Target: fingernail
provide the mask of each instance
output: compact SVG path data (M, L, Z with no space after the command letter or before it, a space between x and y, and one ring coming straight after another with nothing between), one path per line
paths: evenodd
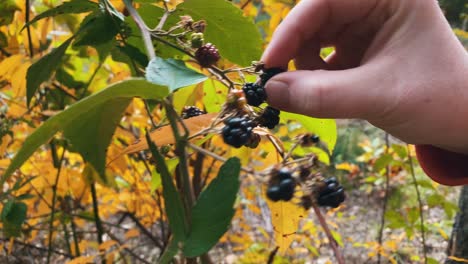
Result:
M265 88L267 95L267 99L268 103L272 105L280 108L287 105L289 101L289 97L288 84L284 82L275 80L271 80L266 83Z

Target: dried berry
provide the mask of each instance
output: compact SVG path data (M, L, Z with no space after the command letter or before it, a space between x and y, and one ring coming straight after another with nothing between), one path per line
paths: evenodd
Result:
M260 85L255 83L247 83L245 84L244 84L242 89L245 95L248 104L254 106L258 106L263 103L267 99L265 91L263 86Z
M201 115L206 114L206 112L202 110L195 106L185 106L182 111L181 117L184 119L185 119Z
M209 67L215 64L220 58L220 56L218 50L213 44L209 43L208 43L197 49L195 53L195 57L199 63L202 67Z
M279 115L280 115L280 111L279 110L269 106L265 108L260 118L259 124L262 126L272 129L278 124L280 120Z

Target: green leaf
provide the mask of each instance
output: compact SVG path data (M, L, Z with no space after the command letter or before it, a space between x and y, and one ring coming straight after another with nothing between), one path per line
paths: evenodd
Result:
M373 167L376 172L379 172L390 164L393 160L393 156L390 154L384 154L378 158L375 162Z
M397 154L401 159L403 159L407 157L407 150L405 145L393 144L392 143L392 148Z
M11 24L14 18L14 13L18 10L22 10L16 5L15 0L2 0L2 3L0 3L0 26L7 25Z
M192 211L192 222L191 231L184 245L183 251L185 256L190 257L198 256L210 250L218 241L228 229L235 212L233 207L240 186L239 177L241 165L239 158L231 158L222 165L217 176L201 194Z
M27 79L27 104L29 105L32 98L37 90L41 84L49 79L53 73L61 64L61 60L74 37L71 37L57 48L41 58L35 63L28 68L26 79Z
M251 19L244 17L241 10L228 1L200 0L186 0L185 2L177 6L177 10L173 16L177 16L189 15L195 20L206 20L207 26L204 35L205 40L214 44L219 50L221 56L233 62L242 66L247 66L251 65L252 61L259 59L262 53L262 49L263 43L261 35L257 28Z
M114 37L118 34L120 27L119 19L104 12L99 10L90 14L85 18L81 24L76 36L76 40L73 45L75 47L84 46L86 45L95 47L106 43L114 39Z
M125 110L132 99L127 97L128 98L115 98L99 105L89 110L81 115L73 122L64 127L64 137L68 139L71 143L71 147L74 151L78 151L86 161L90 162L101 177L104 183L108 183L105 177L105 168L107 147L109 146L113 134Z
M280 117L283 120L299 122L302 126L304 128L310 133L314 133L320 137L320 140L326 144L330 153L332 153L336 143L337 138L337 134L336 123L333 119L322 119L314 118L298 114L291 113L287 112L281 112Z
M158 262L160 264L170 264L176 254L178 253L178 245L179 241L174 240L176 239L171 239L168 245L165 249Z
M226 100L228 89L219 82L211 79L203 83L204 94L203 100L205 108L208 113L216 113L221 111L223 105Z
M36 16L28 23L23 27L23 29L28 26L44 18L51 17L63 14L76 14L94 11L99 9L98 4L87 0L71 0L73 1L66 2L54 8L48 10Z
M207 79L206 76L186 67L184 62L180 60L172 59L164 59L157 57L149 62L149 64L146 69L146 79L151 82L155 84L164 86L168 86L171 91L174 91L180 88L199 83Z
M161 178L161 174L156 170L152 172L152 176L150 185L150 189L151 193L154 193L155 190L159 188L162 184ZM173 158L171 159L166 161L166 164L170 173L173 173L177 167L179 160L178 158Z
M12 200L9 200L5 205L2 211L3 230L5 237L9 238L10 237L16 237L20 236L21 232L21 227L24 222L26 218L27 208L26 204Z
M34 152L37 148L46 143L59 131L68 131L74 127L74 123L78 123L82 122L83 116L89 117L86 113L99 111L106 102L122 102L121 98L141 97L145 99L160 99L168 95L168 91L166 87L157 86L142 79L131 79L113 84L97 93L90 96L72 105L65 110L49 119L41 126L37 129L26 139L21 148L15 156L1 179L2 184L10 177L12 173L22 165ZM89 124L89 129L96 128L95 133L100 133L99 129L105 129L96 124ZM92 164L96 168L103 168L102 164ZM103 153L102 150L95 149L96 152ZM104 147L104 144L98 144L99 148ZM89 162L96 162L100 159L94 159ZM91 121L95 121L104 117L100 117ZM85 146L79 149L87 149ZM70 143L76 146L75 142ZM105 133L110 133L106 129ZM92 135L97 136L103 138L102 136Z
M166 164L163 156L162 156L154 142L152 142L149 133L146 133L146 139L150 150L156 163L159 174L160 172L163 188L163 194L165 206L166 213L168 220L170 228L173 234L173 239L175 244L185 240L187 232L186 227L187 222L184 208L182 202L182 200L176 188L172 179L171 174Z

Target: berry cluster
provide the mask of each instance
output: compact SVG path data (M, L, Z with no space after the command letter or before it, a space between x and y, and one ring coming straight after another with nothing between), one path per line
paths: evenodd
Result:
M317 198L317 202L319 206L327 206L335 208L339 206L345 199L345 195L343 187L340 185L335 177L330 178L324 181L325 185L320 190Z
M245 83L242 89L245 95L248 104L254 106L258 106L263 103L267 99L264 87L259 84L253 83Z
M267 106L264 110L261 116L259 121L260 125L266 127L270 129L272 129L278 124L280 120L279 115L280 115L280 111L279 110L269 106Z
M270 68L268 69L264 69L261 75L260 76L261 84L264 85L266 84L268 80L269 80L276 75L280 73L284 72L284 70L280 68Z
M202 67L209 67L213 65L220 59L220 55L217 48L212 44L211 43L207 43L196 50L195 55L195 57L199 63Z
M291 200L294 194L296 184L294 180L290 171L286 168L281 168L277 173L277 180L275 184L270 184L266 194L269 199L275 202L280 200L287 201Z
M258 135L254 134L252 131L255 125L252 121L245 117L235 117L225 120L225 125L222 130L222 134L224 142L239 149L242 146L247 146L252 147L258 144L258 139L259 141Z
M193 117L201 115L206 114L206 112L202 110L195 106L184 106L183 110L182 111L181 116L183 119L187 119Z

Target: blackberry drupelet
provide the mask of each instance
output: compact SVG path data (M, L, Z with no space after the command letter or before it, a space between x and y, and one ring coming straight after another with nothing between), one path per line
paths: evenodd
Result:
M181 117L184 119L185 119L201 115L206 114L206 112L202 110L195 106L184 106L183 110L182 111Z
M215 64L220 58L220 56L217 48L212 44L211 43L207 43L196 50L195 55L195 57L199 63L202 67L209 67Z
M280 120L279 115L280 115L280 111L279 110L269 106L265 108L260 118L260 123L259 121L260 126L262 126L272 129L278 124Z
M267 98L264 88L264 87L258 84L254 83L245 83L242 89L245 95L248 104L254 106L258 106L264 102Z
M249 144L253 137L253 133L252 131L255 125L252 121L244 117L234 117L225 121L225 126L222 130L223 139L225 143L237 148L240 148L241 146Z
M274 76L280 73L284 72L286 71L280 68L270 68L268 69L264 69L262 74L260 74L261 84L264 85L266 84L268 80L269 80Z

